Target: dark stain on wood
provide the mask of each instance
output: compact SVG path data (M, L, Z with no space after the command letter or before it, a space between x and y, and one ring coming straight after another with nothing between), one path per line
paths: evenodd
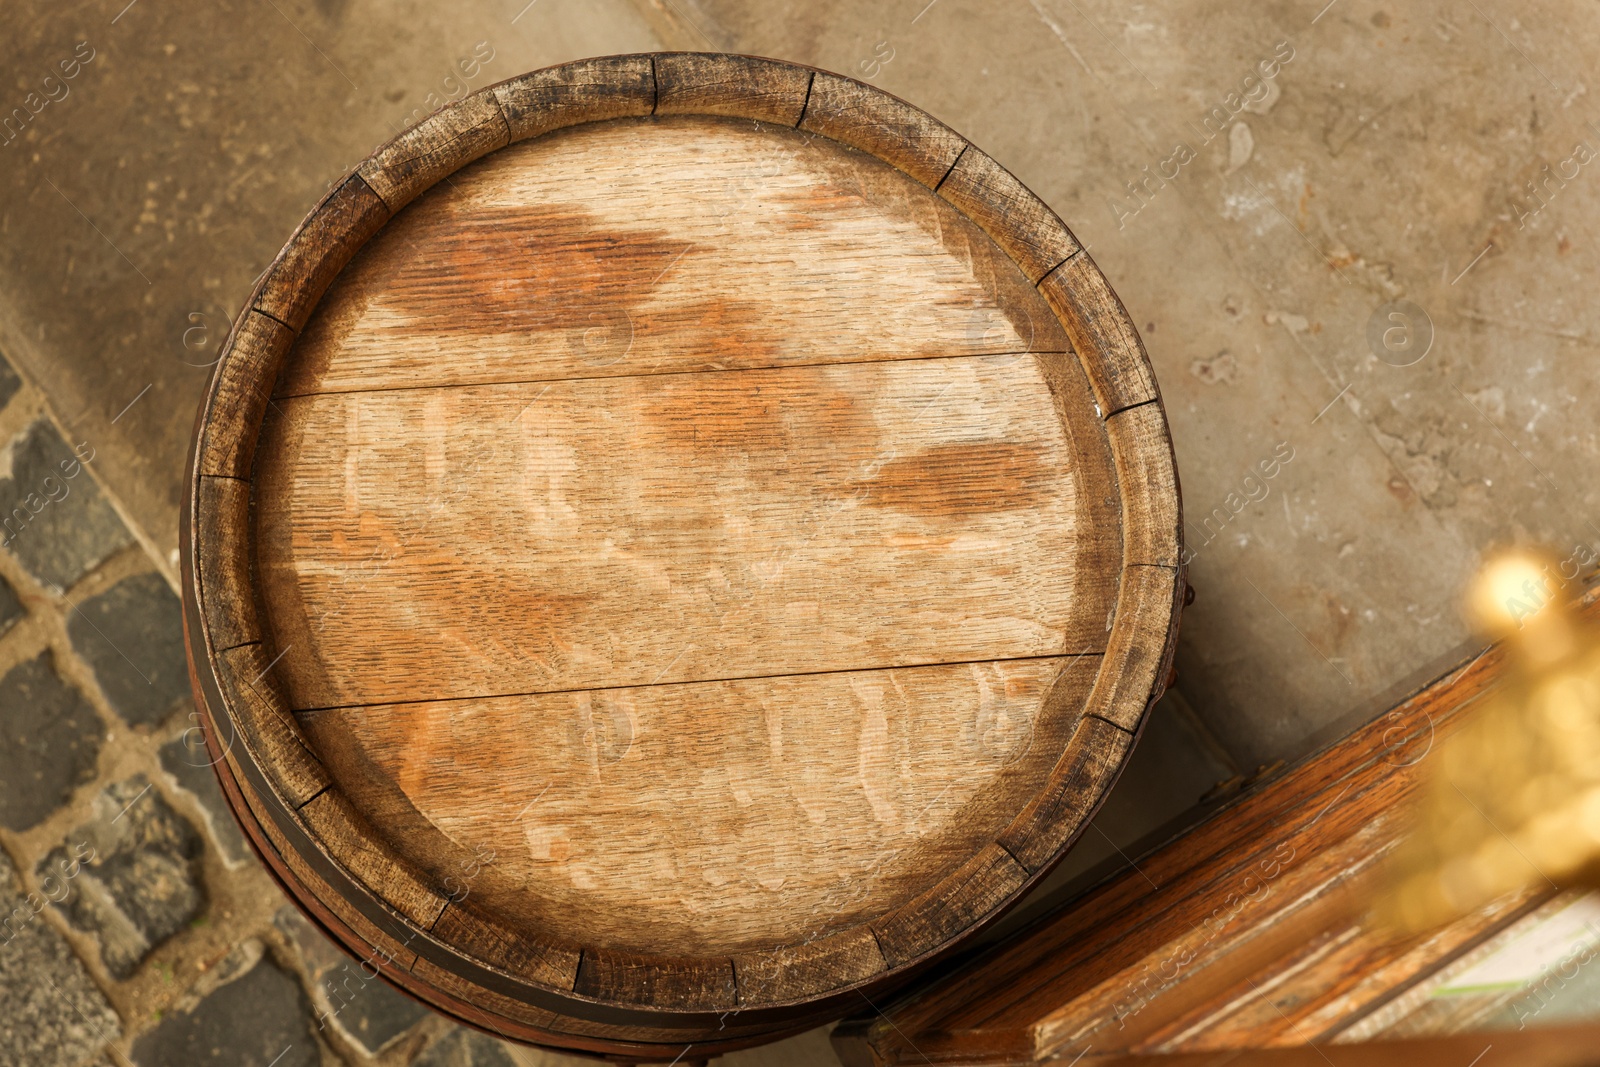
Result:
M381 236L364 257L398 257L399 265L390 278L382 300L410 318L409 327L417 332L454 334L464 331L489 334L561 330L592 331L597 325L612 326L650 294L676 259L693 255L690 243L663 233L602 228L593 214L574 206L488 206L440 197L423 209L443 213L439 220L415 220L431 237L425 244L387 249Z
M992 441L943 445L889 460L871 478L858 483L868 505L921 515L945 518L963 518L997 512L1038 507L1059 484L1060 472L1049 469L1044 462L1044 451L1039 445Z

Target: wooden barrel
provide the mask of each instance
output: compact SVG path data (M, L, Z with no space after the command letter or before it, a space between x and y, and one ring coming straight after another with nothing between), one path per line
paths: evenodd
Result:
M1102 275L1061 221L999 164L924 113L871 87L819 70L735 55L655 54L588 60L531 73L466 97L381 147L311 213L261 280L234 329L198 417L184 517L186 628L197 699L222 785L253 843L290 896L365 967L453 1017L513 1039L637 1060L698 1059L859 1010L1002 912L1060 859L1111 787L1170 668L1182 578L1178 489L1164 412L1138 335Z

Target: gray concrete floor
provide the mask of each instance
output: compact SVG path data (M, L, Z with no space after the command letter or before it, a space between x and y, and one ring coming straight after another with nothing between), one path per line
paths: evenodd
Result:
M1485 546L1514 539L1600 549L1595 408L1600 309L1583 297L1600 253L1600 102L1588 99L1600 41L1600 8L1571 1L1228 0L808 0L465 0L225 0L209 5L11 0L0 19L0 117L25 107L22 134L0 147L0 345L72 440L93 443L96 474L133 535L169 578L174 574L178 488L195 405L220 341L253 280L322 191L399 127L458 89L457 59L489 55L468 89L567 58L661 47L742 50L858 75L933 112L998 158L1051 204L1086 243L1141 326L1163 389L1178 451L1198 599L1185 615L1177 711L1167 704L1109 811L1063 879L1180 815L1214 779L1304 753L1315 739L1464 645L1456 596ZM66 97L39 106L46 75L78 55Z

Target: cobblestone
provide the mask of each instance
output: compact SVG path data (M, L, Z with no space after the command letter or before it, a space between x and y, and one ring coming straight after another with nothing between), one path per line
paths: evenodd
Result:
M73 926L98 935L102 960L108 972L120 980L129 978L154 948L183 928L200 911L205 897L193 862L202 847L198 836L142 775L108 787L94 800L95 818L75 830L64 845L51 852L39 866L39 878L79 858L83 868L69 884L71 888L61 906Z
M8 631L26 615L26 610L21 603L15 591L7 581L0 577L0 636Z
M305 996L296 981L261 953L259 944L245 943L247 969L164 1017L156 1027L133 1042L132 1058L137 1067L317 1067L323 1060L310 1024Z
M93 460L94 449L86 443L70 448L50 422L40 419L11 441L0 460L0 471L9 466L9 476L0 479L0 541L40 583L60 592L73 586L99 564L132 542L131 535L84 465Z
M0 356L0 409L2 409L20 389L22 384L21 379L8 361Z
M198 803L207 829L220 850L225 864L231 869L237 869L251 858L252 853L235 818L228 807L210 760L210 755L197 729L191 729L161 747L159 757L163 768L179 787L193 796Z
M68 800L75 788L92 780L105 728L86 699L57 673L52 654L48 651L11 669L0 681L0 826L17 832L31 828Z
M371 974L313 926L296 908L289 906L278 911L274 922L300 954L313 984L312 995L318 1019L335 1027L344 1038L371 1057L392 1045L418 1023L432 1015L431 1011Z
M181 604L159 574L150 572L126 578L107 590L78 604L68 617L68 631L74 650L89 664L108 702L128 724L154 726L168 718L176 706L190 698L183 638Z
M458 1027L427 1049L414 1063L413 1067L517 1067L504 1044L479 1032Z
M7 855L0 850L0 933L0 1064L33 1067L77 1067L120 1034L121 1021L66 942L46 921L41 913L48 905L40 895L23 896L18 887L15 868Z

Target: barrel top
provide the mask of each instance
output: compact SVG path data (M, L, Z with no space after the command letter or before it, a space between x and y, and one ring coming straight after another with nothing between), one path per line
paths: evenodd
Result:
M279 858L291 891L347 944L403 943L413 991L442 991L526 1027L535 1011L649 1020L802 1005L882 981L946 948L1014 900L1066 850L1113 782L1170 664L1181 578L1176 474L1154 378L1122 306L1067 228L1003 168L909 104L833 74L747 57L666 54L585 61L537 72L472 95L381 148L308 217L242 313L200 415L186 515L186 594L198 689L235 806Z

